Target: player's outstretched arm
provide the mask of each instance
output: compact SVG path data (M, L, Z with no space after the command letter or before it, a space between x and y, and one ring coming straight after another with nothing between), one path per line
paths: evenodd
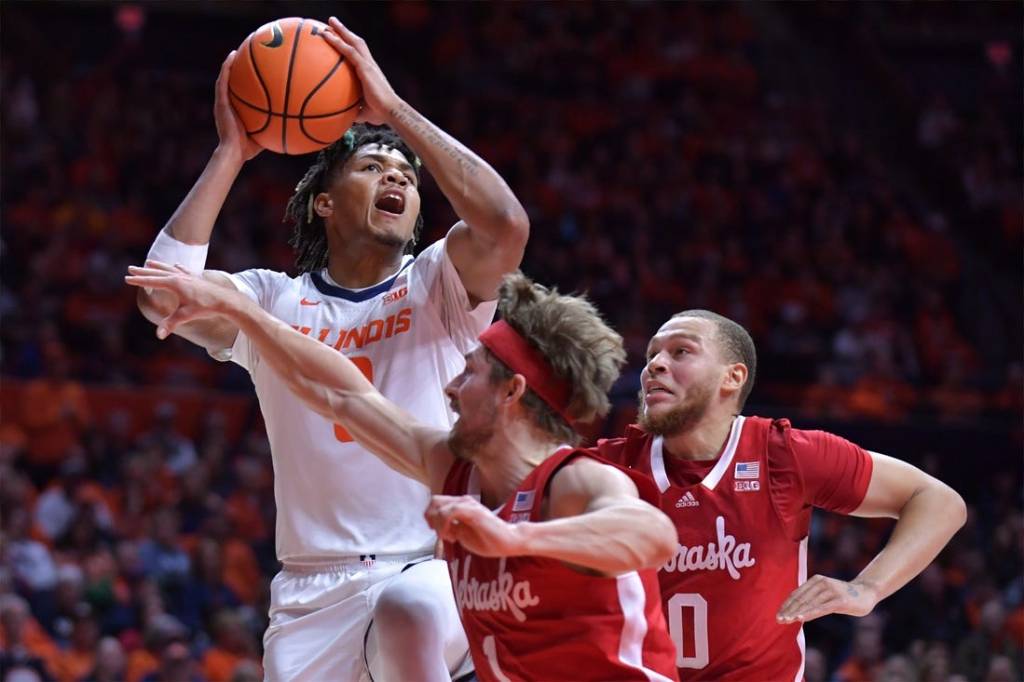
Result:
M209 242L216 219L243 164L262 150L248 136L228 100L228 75L236 53L232 51L223 63L216 83L214 113L219 143L200 177L164 227L151 252L150 256L171 259L193 271L203 271L205 263L205 249ZM209 319L196 321L179 329L176 333L212 351L230 348L238 330L224 320ZM169 291L139 288L137 299L139 309L147 319L157 324L177 308L177 302ZM222 274L212 279L233 287Z
M642 568L653 568L663 564L677 551L676 531L670 519L659 510L640 499L635 484L627 475L613 467L588 459L581 459L567 465L553 477L549 490L549 520L541 522L506 523L472 497L434 496L425 516L428 523L443 540L458 542L472 552L484 556L543 556L559 560L576 567L610 576L619 575Z
M154 288L173 293L181 305L158 325L157 336L164 339L180 326L197 320L226 319L246 336L259 353L260 359L273 369L291 391L312 409L331 421L342 422L353 437L394 469L438 490L452 462L447 449L446 432L426 427L381 395L356 366L343 355L323 344L298 332L265 311L234 287L226 288L177 266L148 262L145 268L131 267L125 281L133 286Z
M784 623L812 620L832 613L862 616L871 612L878 603L905 585L931 562L966 520L966 506L959 494L947 485L905 462L876 453L871 453L873 466L871 479L864 500L851 515L865 517L888 517L898 519L888 542L882 550L854 580L847 582L819 575L814 576L791 594L777 614L777 621Z
M363 39L332 17L329 22L332 32L324 34L325 40L352 64L362 83L364 106L359 118L375 124L388 124L397 131L422 160L451 204L460 221L449 234L448 251L468 293L477 300L492 300L503 275L517 269L522 259L529 232L529 219L523 207L501 176L486 162L402 100L395 92L374 59Z

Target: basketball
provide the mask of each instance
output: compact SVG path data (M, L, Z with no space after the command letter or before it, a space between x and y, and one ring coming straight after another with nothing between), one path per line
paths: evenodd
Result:
M316 20L292 17L267 23L249 35L241 45L231 68L229 83L230 99L247 132L260 146L275 152L294 155L314 152L339 139L353 123L359 111L361 87L352 67L321 36L328 26Z

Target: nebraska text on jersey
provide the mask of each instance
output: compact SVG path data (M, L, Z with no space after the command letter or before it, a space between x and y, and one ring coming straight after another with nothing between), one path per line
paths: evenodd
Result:
M676 556L668 561L661 570L668 572L682 572L704 570L727 570L731 578L737 581L740 577L739 569L754 566L756 561L751 555L751 547L749 542L737 543L736 538L725 531L725 518L719 514L716 519L717 543L712 542L703 547L699 545L690 547L679 545Z
M529 580L515 581L513 575L506 571L506 558L500 558L497 578L489 581L482 581L469 577L472 555L467 554L464 559L453 559L450 563L450 569L455 587L455 596L460 612L466 609L476 611L510 611L518 622L524 622L527 617L523 610L528 607L538 605L540 598L532 594ZM460 576L460 564L462 569Z

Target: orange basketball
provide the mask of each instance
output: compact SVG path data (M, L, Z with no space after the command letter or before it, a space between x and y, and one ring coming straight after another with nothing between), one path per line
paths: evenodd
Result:
M352 68L321 36L328 26L316 20L291 17L274 21L261 27L247 37L240 47L231 68L229 83L230 99L247 132L261 146L277 153L302 154L316 151L339 139L352 124L358 113L362 88Z

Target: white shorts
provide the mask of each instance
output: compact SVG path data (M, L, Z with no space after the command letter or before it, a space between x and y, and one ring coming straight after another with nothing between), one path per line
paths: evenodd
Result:
M370 567L356 560L324 568L304 569L285 568L276 575L271 584L270 622L264 637L264 661L265 679L270 682L392 682L370 674L380 668L375 663L378 648L370 627L374 607L382 591L398 581L407 582L422 595L426 591L437 595L447 618L436 626L445 634L445 657L454 676L470 669L468 647L454 601L446 562L434 559L419 560L413 566L407 557L392 560L378 558Z

